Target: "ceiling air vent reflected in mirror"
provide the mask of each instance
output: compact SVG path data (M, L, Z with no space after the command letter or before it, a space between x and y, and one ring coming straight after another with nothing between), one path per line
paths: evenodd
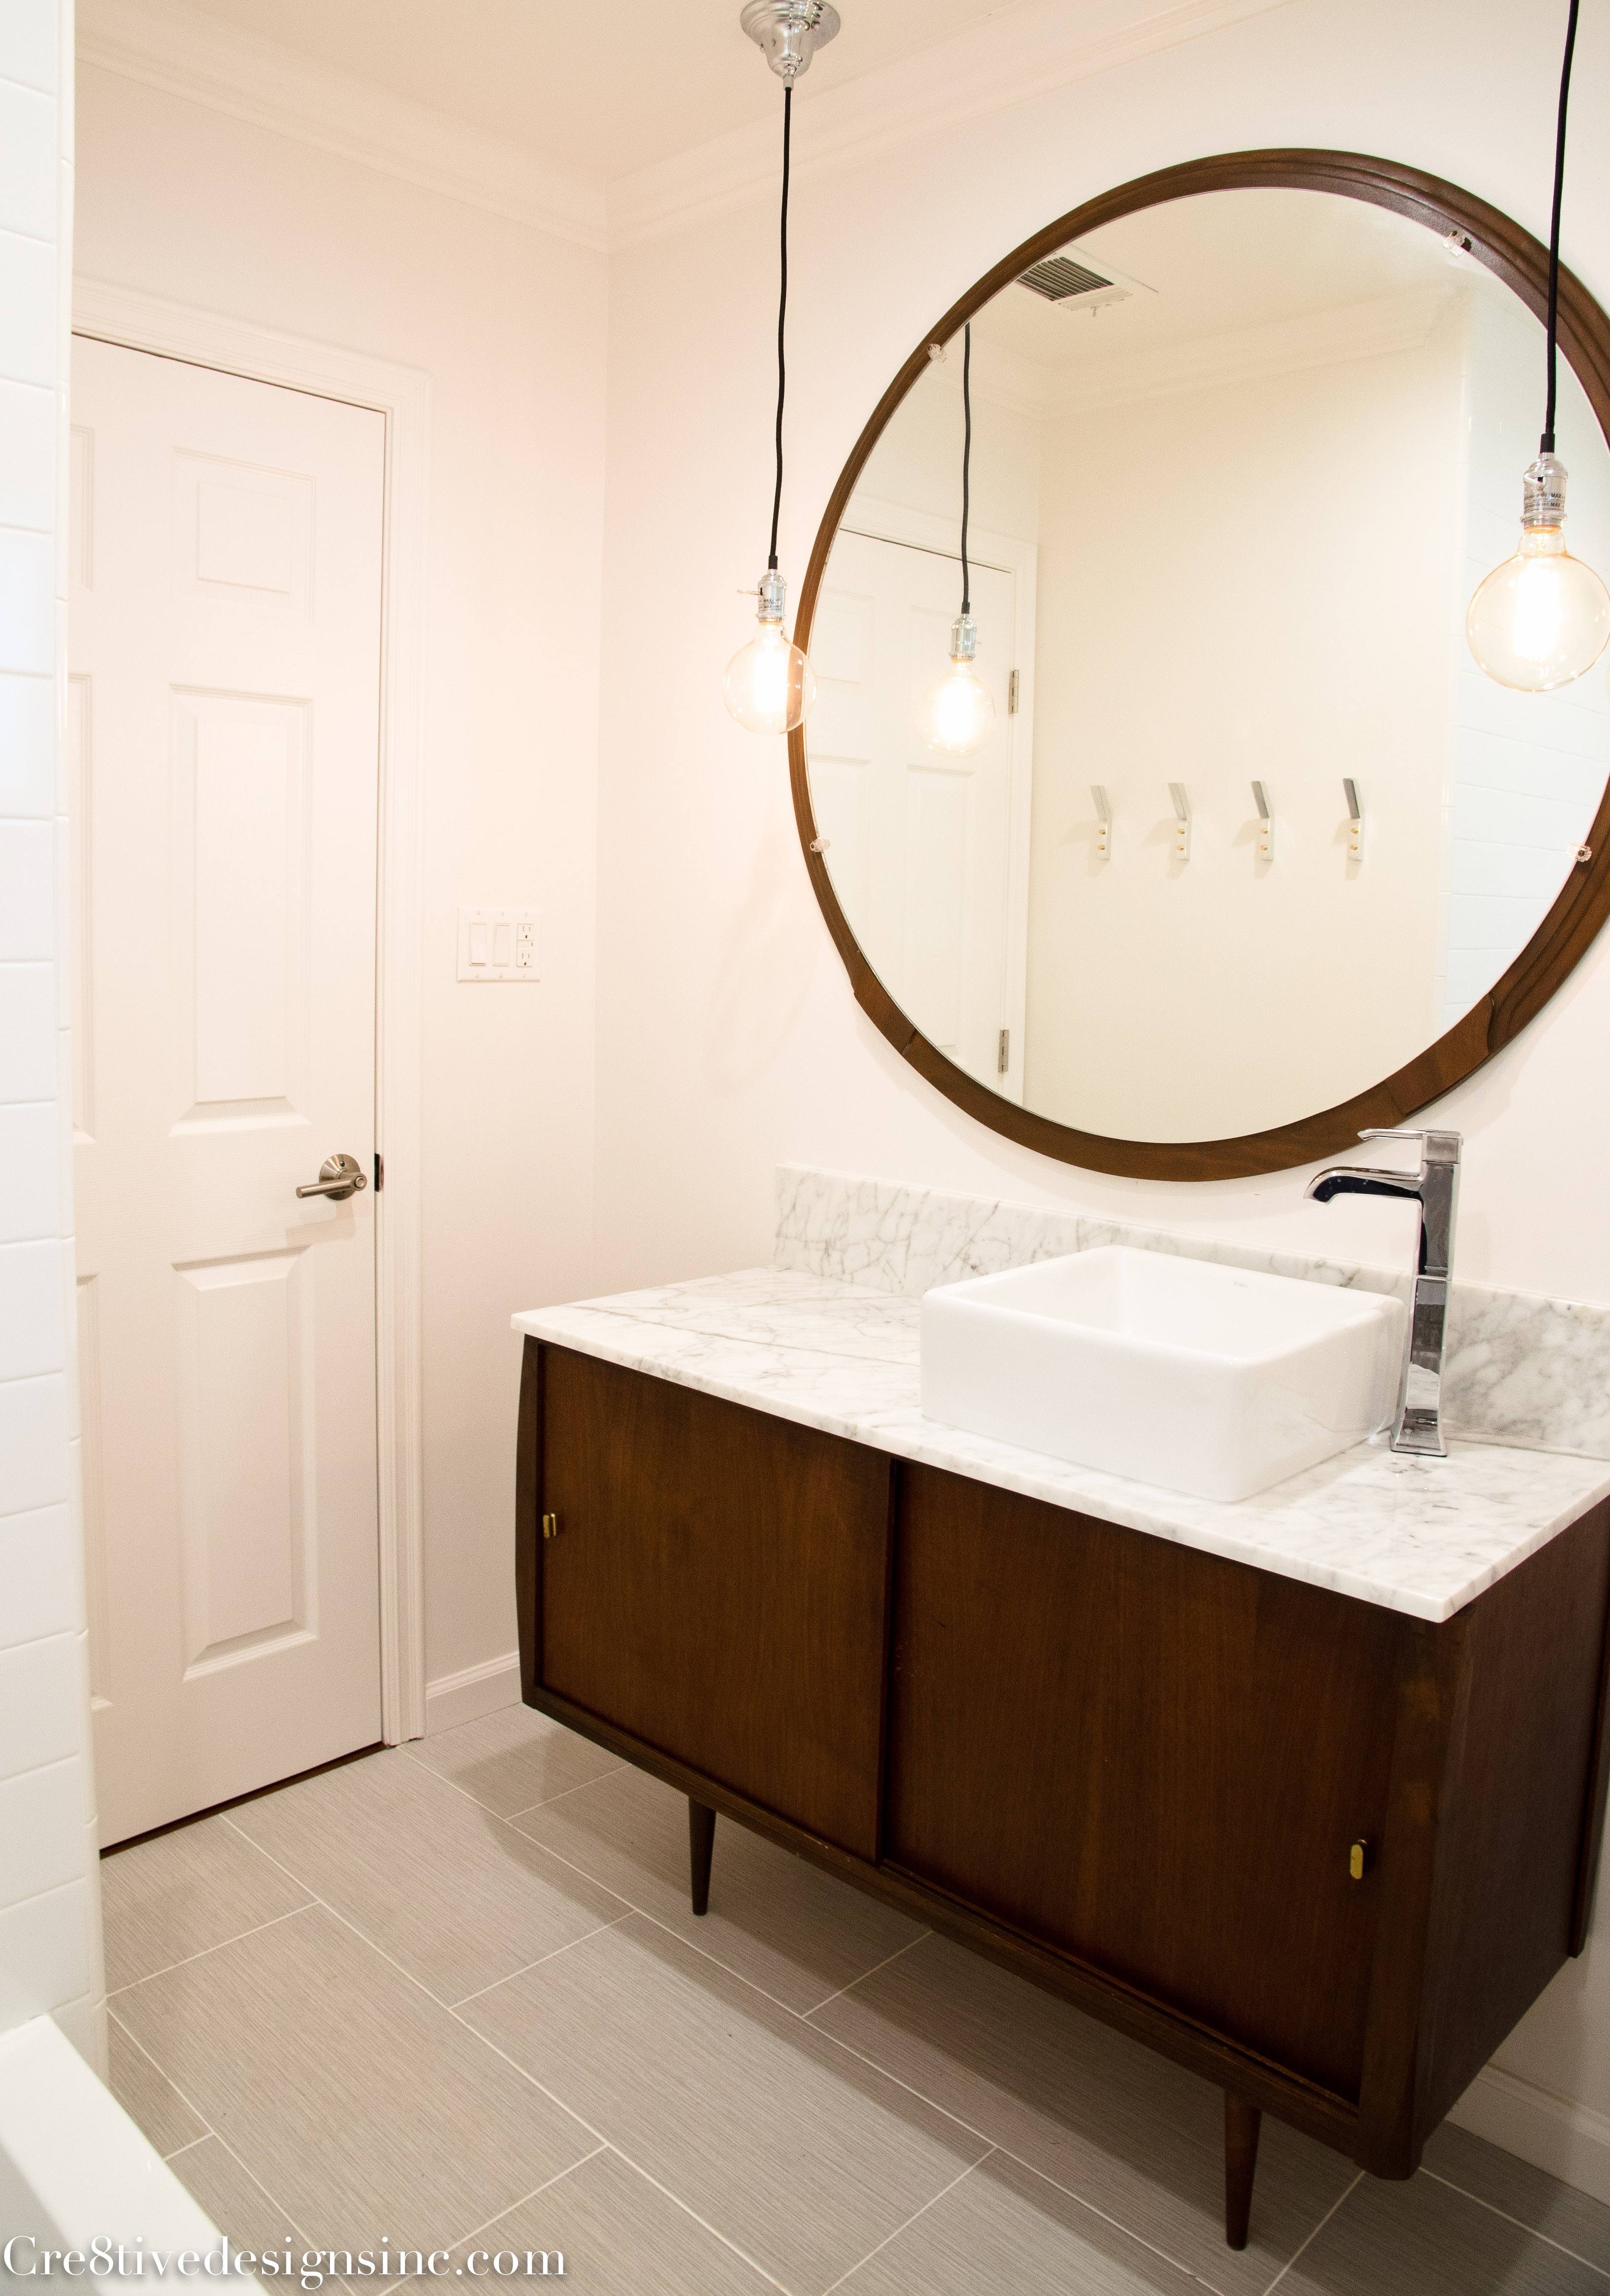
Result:
M1113 281L1064 256L1058 255L1039 261L1020 275L1018 283L1054 303L1113 286Z
M1053 255L1033 265L1019 276L1018 283L1063 314L1083 312L1091 315L1127 299L1138 283L1123 275L1097 269L1078 258L1077 252Z

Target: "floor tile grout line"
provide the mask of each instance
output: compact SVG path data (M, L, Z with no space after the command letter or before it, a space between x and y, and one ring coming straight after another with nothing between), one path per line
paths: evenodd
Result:
M856 2049L824 2027L816 2025L813 2021L819 2011L902 1956L933 1937L936 1933L926 1931L870 1969L862 1972L848 1985L805 2011L798 2010L759 1985L752 1979L657 1915L629 1899L623 1899L638 1916L688 1948L800 2023L807 2025L819 2037L865 2065L956 2127L961 2128L987 2149L980 2159L987 2158L992 2151L1001 2151L1033 2174L1043 2176L1046 2182L1080 2206L1174 2268L1191 2278L1197 2278L1187 2265L1166 2251L1162 2249L1118 2218L1111 2216L1084 2196L1021 2160L1007 2147L997 2144L982 2130L977 2128L920 2089L905 2080L865 2052ZM557 1851L539 1843L552 1857L583 1879L593 1883L597 1887L608 1889L609 1885L597 1882L595 1878L584 1868ZM496 1990L496 1984L511 1980L503 1979L482 1989L482 1993ZM618 1918L615 1923L601 1925L601 1929L619 1926L620 1923ZM477 1995L464 1997L466 2001L480 1997ZM585 1784L597 1784L598 1780L584 1781ZM595 1936L601 1932L596 1930L587 1934ZM514 1972L511 1977L520 1975L523 1972ZM582 1791L576 1787L567 1792ZM535 1840L534 1836L524 1836L529 1840ZM534 1964L527 1966L534 1967L541 1964ZM623 1769L630 1766L619 1765ZM512 1824L512 1820L504 1820L508 1824ZM603 1773L607 1776L614 1773Z
M336 1908L315 1896L315 1902L352 1936L389 1966L458 2024L462 2030L506 2063L601 2144L610 2142L601 2131L499 2047L427 1986L424 1981L371 1939Z
M632 1909L638 1916L701 1957L799 2023L805 2025L818 2037L869 2068L987 2148L982 2159L992 2151L1001 2151L1034 2174L1042 2176L1048 2184L1139 2245L1187 2276L1195 2278L1189 2266L1081 2194L1019 2159L983 2131L863 2051L858 2050L824 2027L813 2023L817 2010L827 2005L826 2000L807 2011L799 2011L697 1942L642 1906L633 1905ZM926 1931L851 1983L858 1984L935 1935L935 1931ZM584 1879L593 1880L584 1870L554 1852L550 1852ZM837 1993L827 1997L827 2002L840 1997ZM853 1989L846 1986L839 1993ZM619 1922L604 1926L619 1926Z
M890 2245L993 2155L993 2149L976 2162L970 2163L937 2193L864 2254L822 2292L822 2296L834 2296L834 2292L841 2288L874 2257Z
M1044 2180L1055 2189L1060 2192L1067 2198L1071 2200L1103 2222L1111 2226L1124 2235L1124 2237L1132 2241L1173 2267L1185 2273L1189 2277L1195 2278L1198 2276L1189 2273L1189 2268L1182 2265L1165 2251L1160 2249L1116 2218L1109 2216L1092 2202L1085 2199L1083 2195L1061 2184L1055 2178L1044 2176L1044 2171L1034 2169L1028 2163L1018 2161L1017 2156L1010 2152L1009 2147L997 2144L982 2131L975 2128L969 2123L962 2120L960 2116L953 2112L908 2082L904 2080L887 2068L879 2063L877 2060L868 2055L863 2052L854 2048L848 2044L841 2040L824 2028L813 2024L812 2021L814 2012L802 2012L793 2009L789 2005L780 2002L773 1996L739 1972L733 1969L727 1964L719 1960L718 1957L694 1944L681 1932L673 1929L667 1924L660 1921L658 1917L642 1908L632 1904L630 1900L621 1898L620 1902L627 1907L627 1913L617 1917L613 1922L604 1924L586 1933L584 1938L572 1940L572 1944L578 1944L585 1941L585 1937L595 1937L609 1929L617 1926L627 1918L630 1914L636 1914L653 1927L676 1941L686 1946L700 1958L723 1970L723 1973L729 1976L736 1982L744 1986L746 1989L753 1991L762 1999L766 2001L799 2024L807 2025L816 2037L821 2039L828 2042L836 2049L839 2049L857 2062L864 2064L870 2070L879 2074L880 2078L887 2080L908 2095L911 2096L955 2127L963 2130L971 2136L985 2148L977 2161L968 2164L960 2173L960 2177L952 2180L952 2184L960 2181L960 2177L970 2172L971 2168L977 2166L982 2161L990 2157L993 2152L1001 2152L1004 2156L1014 2161L1019 2165L1028 2169L1029 2173L1044 2177ZM660 2184L659 2180L656 2178L619 2145L604 2135L602 2131L596 2128L575 2107L567 2103L557 2092L550 2088L543 2083L536 2079L535 2076L504 2051L501 2049L467 2019L458 2015L458 2008L456 2005L445 2001L434 1993L421 1980L379 1946L351 1921L326 1901L318 1896L316 1890L312 1890L312 1885L306 1882L281 1859L257 1843L252 1841L249 1835L245 1835L242 1829L233 1826L233 1821L227 1813L220 1813L224 1817L225 1823L232 1824L232 1829L241 1833L242 1838L250 1842L252 1847L275 1865L301 1888L308 1890L310 1893L310 1902L326 1912L361 1943L368 1947L378 1955L380 1958L394 1968L408 1982L454 2020L465 2032L486 2047L495 2056L504 2062L530 2086L536 2089L538 2093L545 2097L569 2118L574 2120L597 2140L593 2152L584 2156L584 2159L596 2157L596 2153L599 2149L607 2149L616 2152L623 2161L637 2173L644 2177L647 2181L691 2217L699 2223L715 2237L722 2242L723 2245L727 2246L747 2264L764 2276L771 2285L781 2288L783 2284L776 2281L772 2276L766 2272L764 2267L740 2248L726 2235L721 2233L715 2226L711 2225L670 2188ZM585 1873L584 1869L574 1865L572 1861L563 1858L558 1852L548 1850L546 1854L554 1857L556 1861L566 1866L568 1869L576 1873L580 1877L592 1882L593 1878ZM1348 2197L1345 2192L1325 2217L1309 2235L1307 2240L1312 2240L1322 2227L1324 2223L1328 2220L1329 2215L1334 2214L1336 2208L1341 2206L1341 2201ZM1308 2243L1308 2241L1304 2241L1288 2261L1287 2265L1282 2267L1282 2274L1276 2277L1283 2276L1285 2271L1289 2269L1290 2264L1295 2261ZM924 1942L933 1932L925 1932L923 1937L911 1940L908 1946L900 1949L901 1954L912 1949L917 1945ZM244 2173L249 2176L251 2172L246 2167L244 2162L239 2161L238 2156L233 2153L233 2149L228 2146L226 2141L220 2137L219 2142L225 2144L225 2149L232 2152L232 2157L236 2158L238 2165L241 2167ZM498 1985L511 1981L510 1978L494 1980L493 1985L481 1989L483 1993L497 1989ZM556 1955L540 1957L543 1960L554 1958L570 1949L567 1947L556 1949ZM593 1883L593 1886L603 1889L606 1895L617 1896L617 1892L608 1890L607 1885ZM465 2003L482 1997L478 1994L474 1996L463 1997ZM259 2185L259 2190L265 2190L265 2197L273 2200L273 2196L266 2194L266 2189ZM540 1962L526 1965L527 1969L541 1965ZM1348 2187L1348 2193L1355 2188L1357 2183L1360 2179L1355 2178L1354 2185ZM277 1922L260 1925L263 1928L277 1925ZM299 1912L308 1910L307 1906L302 1906L293 1910ZM425 1768L429 1767L422 1764L416 1764L415 1767ZM280 1921L290 1918L289 1915L276 1918ZM524 1973L519 1971L511 1973L511 1977ZM546 1849L546 1845L538 1843L535 1846ZM243 1932L242 1935L257 1934L257 1931ZM870 1971L862 1974L868 1977L875 1972ZM580 2161L570 2164L572 2168L581 2165ZM472 2237L472 2234L459 2236L462 2238ZM521 2204L519 2202L511 2202L511 2207ZM860 2269L859 2263L851 2269ZM523 1836L527 1840L535 1840L530 1836ZM298 2237L306 2238L298 2230ZM585 1782L589 1784L597 1783L597 1780ZM477 1804L480 1808L485 1808L486 1805ZM818 2007L827 2005L824 2004L818 2004ZM502 1820L505 1824L510 1824L509 1820ZM899 1955L887 1958L898 1958ZM568 2170L559 2172L562 2174L568 2173ZM1276 2284L1271 2283L1271 2290ZM838 1997L832 1995L830 1999ZM1265 2291L1265 2296L1269 2296L1269 2292ZM257 2183L257 2179L253 2177L252 2182ZM236 1940L228 1940L225 1942L233 1942ZM219 1948L210 1948L208 1950L217 1950ZM472 1800L473 1797L465 1797ZM867 2259L863 2259L860 2262L863 2262ZM151 2060L154 2064L156 2060ZM158 2070L163 2070L159 2066ZM514 1831L520 1831L517 1827ZM941 2197L936 2194L935 2198ZM853 1982L862 1981L858 1980ZM143 2054L150 2054L143 2051ZM925 2207L930 2203L925 2203ZM190 2100L186 2099L187 2104ZM174 1964L177 1966L184 1964ZM846 1990L850 1988L841 1988ZM202 1956L194 1956L198 1958Z
M712 1951L657 1915L640 1906L632 1908L640 1918L723 1972L798 2022L809 2023L809 2013L794 2007ZM824 2038L831 2038L821 2029L812 2028Z
M704 2218L670 2187L662 2183L617 2141L606 2136L511 2055L466 2021L459 2020L463 2029L530 2085L598 2139L605 2149L615 2152L626 2165L758 2273L772 2286L779 2288L784 2296L790 2296L786 2287L735 2242Z
M222 2134L214 2130L215 2138L241 2170L262 2194L271 2208L278 2213L295 2234L304 2251L307 2248L308 2236L301 2226L261 2181L236 2150Z
M405 1756L414 1767L435 1777L470 1801L478 1808L505 1824L513 1825L516 1819L531 1814L599 1782L628 1766L617 1761L611 1767L549 1797L543 1798L511 1813L498 1810L451 1777L411 1753L410 1746L413 1742L404 1742L396 1750Z
M959 2114L936 2101L872 2057L823 2029L813 2025L809 2017L789 2012L821 2038L867 2067L943 2118L974 2138L989 2152L1008 2150ZM1079 2198L1075 2194L1069 2197ZM1055 2181L1047 2177L1046 2182Z
M1012 2151L1009 2145L997 2143L993 2148L1003 2157L1049 2185L1130 2241L1191 2279L1200 2279L1189 2264L1158 2245L1066 2183Z
M1131 2241L1190 2277L1197 2278L1190 2267L1073 2188L1016 2152L877 2060L822 2027L813 2024L813 2012L799 2018L821 2037L985 2145L987 2153L997 2152L1041 2179Z
M503 2218L560 2182L590 2161L597 2159L610 2149L607 2140L601 2138L593 2150L518 2198L496 2210L494 2214L456 2237L450 2245L456 2247L488 2231Z
M315 1900L310 1897L306 1902L267 1921L235 1934L109 1991L106 1997L110 2002L176 1970L189 1965L246 1938L258 1934L306 1910ZM306 1886L298 1881L298 1887Z
M633 1917L634 1909L628 1906L620 1914L527 1963L454 2002L443 2004L454 2013L506 1983L568 1953L576 1947Z
M692 1950L749 1987L789 2015L806 2021L820 2010L899 1957L932 1936L934 1932L926 1930L916 1939L910 1941L871 1968L862 1972L848 1984L814 2004L808 2010L801 2011L772 1993L729 1963L700 1945L645 1906L640 1905L610 1885L601 1882L586 1869L536 1837L525 1832L516 1822L519 1817L552 1807L553 1803L573 1793L582 1792L603 1780L630 1768L626 1763L617 1763L614 1767L543 1801L533 1805L527 1810L505 1816L491 1810L488 1806L469 1793L467 1789L457 1787L454 1781L444 1779L444 1783L453 1785L478 1808L493 1816L551 1857L596 1888L615 1898L622 1904L664 1932L679 1939ZM538 1961L523 1965L522 1969L511 1972L508 1979L497 1980L474 1995L462 1997L465 2001L479 1997L480 1994L495 1988L496 1984L507 1981L552 1956L539 1956ZM617 1916L612 1923L599 1925L600 1929L616 1926L624 1916ZM431 1767L415 1759L415 1767L428 1770ZM298 1886L312 1887L298 1876ZM440 1773L430 1771L431 1775L440 1776ZM833 2038L824 2031L824 2038ZM400 1751L407 1751L405 1744ZM598 1934L596 1930L587 1934Z
M206 2143L216 2133L208 2128L201 2135L188 2141L183 2145L161 2156L166 2163L169 2164L200 2144Z
M593 2124L576 2108L568 2103L556 2092L539 2080L525 2067L521 2065L466 2019L460 2016L454 2005L441 2000L412 1972L407 1970L370 1939L335 1908L318 1898L315 1891L313 1900L352 1934L378 1955L445 2013L452 2017L469 2034L508 2065L541 2094L604 2145L617 2152L628 2165L691 2217L756 2270L761 2273L770 2284L782 2289L784 2284L778 2281L734 2242L701 2217L684 2201L668 2187L664 2185L620 2146ZM753 1991L802 2025L808 2025L808 2021L804 2013L789 2008L787 2005L776 2002L774 1997L727 1967L725 1964L715 1962L714 1956L701 1954L701 1957L712 1962L713 1965L721 1967L724 1972ZM889 2079L947 2120L962 2128L967 2128L967 2124L960 2121L957 2117L945 2112L944 2108L931 2104L932 2101L921 2096L920 2093L910 2087L908 2084L900 2082L868 2058L862 2058L857 2052L846 2050L846 2054L855 2056L885 2079ZM628 1909L680 1942L688 1942L680 1937L680 1933L670 1930L652 1916L642 1913L641 1908L632 1906ZM269 1851L263 1850L262 1854L268 1857L302 1887L308 1888L312 1886L296 1875ZM980 2159L987 2157L989 2152L996 2148L978 2131L968 2129L968 2133L975 2136L979 2143L985 2146L985 2152L979 2155ZM820 2038L840 2047L844 2046L821 2028L811 2026L810 2030ZM619 1926L618 1921L604 1927ZM583 1871L578 1867L571 1867L579 1874ZM691 1948L696 1953L701 1950L697 1948ZM601 1934L597 1930L592 1935ZM503 1979L499 1983L510 1981ZM560 1860L568 1865L570 1861ZM225 1823L232 1822L225 1816ZM968 2163L969 2168L977 2164ZM494 1987L485 1989L494 1990Z
M1446 2177L1423 2167L1420 2173L1475 2204L1580 2262L1600 2277L1610 2279L1610 2272L1535 2226L1529 2225Z
M791 2296L785 2284L780 2281L735 2241L703 2217L688 2202L649 2171L621 2147L611 2140L605 2146L649 2185L762 2277L769 2285L780 2291L783 2296Z
M376 1954L454 2021L467 2035L507 2065L519 2076L596 2140L593 2152L582 2157L593 2158L601 2148L614 2151L629 2167L758 2273L772 2285L782 2291L782 2296L789 2296L787 2289L734 2242L703 2218L669 2187L663 2185L626 2152L532 2073L458 2013L453 2005L441 2001L421 1980L370 1939L335 1908L315 1897L315 1901L345 1929ZM266 1850L262 1853L277 1864L281 1862ZM581 2166L579 2160L569 2167Z
M1273 2296L1273 2292L1286 2277L1304 2251L1315 2240L1364 2180L1364 2172L1361 2169L1279 2270L1263 2292L1263 2296Z
M558 1801L631 1771L633 1766L617 1759L609 1767L557 1792L508 1815L508 1822L513 1824L522 1817L530 1816L551 1807Z
M664 1934L686 1946L691 1951L748 1989L756 1992L760 1998L766 2001L799 2024L808 2027L818 2038L862 2063L923 2104L955 2127L963 2130L985 2148L978 2159L987 2158L992 2152L1000 2151L1029 2170L1031 2174L1044 2175L1043 2171L1033 2168L1029 2163L1022 2161L1005 2146L999 2145L985 2133L894 2072L863 2052L856 2049L825 2029L811 2022L814 2012L800 2012L783 2002L712 1954L697 1945L653 1915L623 1898L622 1901L628 1906L630 1914L634 1914ZM455 2005L445 2001L436 1995L412 1972L407 1970L372 1940L358 1927L318 1897L315 1892L313 1901L322 1906L362 1942L367 1945L440 2007L455 2019L464 2030L484 2044L518 2072L543 2095L602 2142L612 2144L608 2138L556 2092L549 2088L514 2059L503 2051L467 2019L459 2017ZM1193 2278L1197 2276L1183 2264L1166 2251L1161 2249L1117 2218L1110 2216L1082 2194L1059 2183L1053 2177L1044 2177L1044 2180L1057 2190L1097 2218L1173 2267ZM260 1853L269 1857L302 1887L311 1890L312 1885L305 1881L270 1852L264 1850ZM548 1851L550 1855L584 1879L592 1882L593 1878L582 1868L560 1856L559 1852ZM615 1921L588 1933L589 1936L597 1936L605 1930L617 1926L628 1916L621 1915ZM648 2174L618 2146L613 2146L641 2174ZM663 2190L680 2206L687 2207L668 2187L656 2187ZM497 1989L497 1986L511 1980L504 1978L482 1989L483 1993ZM911 1946L900 1949L903 1952L924 1941L933 1932L925 1932L924 1938L911 1941ZM465 2002L481 1997L481 1994L464 1997ZM1295 2255L1303 2252L1300 2247L1290 2260L1295 2261ZM688 2214L696 2215L695 2211L689 2208ZM755 2260L745 2256L745 2260L751 2263ZM707 2226L712 2233L715 2231L715 2226ZM613 1895L617 1893L605 1890L607 1894ZM581 1943L584 1939L576 1939L572 1943ZM225 1823L232 1822L225 1814ZM593 1884L603 1889L605 1884ZM511 1977L522 1972L511 1972ZM557 1949L562 1953L569 1948ZM764 2270L756 2264L756 2269ZM745 2252L735 2249L737 2254ZM1315 2233L1321 2227L1316 2225ZM541 1964L534 1964L527 1966L536 1966ZM650 2177L650 2182L658 2182ZM725 2237L716 2233L717 2237ZM427 1766L416 1765L422 1768Z
M109 2022L117 2026L129 2044L175 2092L200 2124L205 2136L217 2134L209 2121L158 2060L112 2008L109 1997L107 2011Z
M307 2236L288 2210L261 2182L221 2132L211 2124L180 2085L109 2005L107 2015L137 2051L168 2084L201 2124L207 2136L217 2142L261 2194L271 2208L282 2217L305 2247ZM199 2144L205 2139L195 2139L192 2143ZM180 2151L192 2149L188 2145Z
M399 1752L406 1757L416 1769L434 1778L468 1801L473 1808L519 1836L521 1841L576 1873L603 1894L610 1897L630 1911L641 1911L617 1890L612 1890L606 1884L597 1882L581 1867L564 1858L544 1843L515 1824L513 1818L498 1812L461 1786L454 1781L443 1775L409 1754L407 1742L384 1751ZM313 1891L313 1885L306 1881L282 1860L275 1857L241 1826L234 1824L232 1813L221 1812L225 1821L234 1825L234 1829L261 1855L268 1857L296 1882L297 1886L308 1890L314 1896L315 1902L323 1903ZM565 1790L565 1793L584 1790L585 1785L598 1783L596 1779L583 1782L581 1786ZM547 1803L531 1805L532 1809L549 1807ZM550 1798L553 1800L565 1798L563 1794ZM628 1766L620 1763L617 1767L623 1768ZM511 1974L520 1973L513 1971Z
M808 2021L814 2018L821 2010L881 1972L933 1936L933 1931L925 1930L915 1939L911 1940L874 1965L801 2013Z
M316 1906L330 1913L365 1943L373 1946L374 1949L414 1982L419 1984L430 1998L445 2009L452 2010L456 2005L437 1995L421 1980L377 1944L356 1923L339 1914L329 1902L319 1897L314 1885L278 1857L243 1833L243 1838L251 1842L254 1849L278 1866L297 1886L308 1891L308 1905L294 1909L299 1912L307 1910L309 1906ZM499 1985L505 1982L560 1953L569 1950L571 1946L584 1941L586 1937L597 1935L603 1930L616 1925L640 1910L617 1892L609 1890L604 1884L592 1883L592 1876L585 1874L582 1868L570 1866L568 1861L559 1859L560 1863L598 1889L601 1894L609 1897L622 1907L623 1911L606 1923L595 1924L593 1929L554 1949L552 1954L537 1956L535 1960L505 1974L470 1995L459 1997L461 2001L465 2002L480 1997L481 1994L494 1989ZM532 1841L530 1845L543 1850L544 1855L555 1855L545 1850L544 1846ZM225 1822L233 1824L233 1821L225 1813ZM531 1837L522 1836L522 1840L531 1841ZM243 1932L242 1935L249 1935L257 1932ZM274 1924L262 1924L265 1928ZM278 1919L284 1919L290 1916L282 1916ZM478 1803L477 1808L485 1808Z

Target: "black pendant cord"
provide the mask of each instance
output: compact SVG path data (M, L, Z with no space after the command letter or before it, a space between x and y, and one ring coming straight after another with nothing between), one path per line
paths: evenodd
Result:
M776 474L768 566L771 571L778 569L778 532L783 480L783 422L786 381L785 347L785 324L788 286L788 215L792 84L785 84L783 119L783 145L780 216L780 275L777 344L778 387L775 434Z
M1540 452L1549 454L1555 452L1559 249L1569 87L1580 0L1570 0L1566 37L1559 90L1556 162L1550 235L1547 336L1547 388L1546 415Z
M964 414L964 449L962 472L962 506L960 547L962 578L961 614L965 617L970 613L970 582L968 549L970 481L971 410L970 404L970 325L969 322L964 329L963 395Z

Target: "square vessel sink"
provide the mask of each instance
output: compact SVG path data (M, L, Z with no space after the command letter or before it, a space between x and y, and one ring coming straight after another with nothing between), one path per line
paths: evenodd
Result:
M1122 1476L1208 1499L1246 1498L1352 1446L1390 1423L1395 1410L1406 1316L1398 1300L1147 1250L1112 1245L932 1290L923 1298L921 1316L921 1410L937 1421Z

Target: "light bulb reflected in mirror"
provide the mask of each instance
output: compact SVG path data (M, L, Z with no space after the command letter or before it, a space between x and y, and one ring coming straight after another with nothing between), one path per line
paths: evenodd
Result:
M977 635L970 615L961 615L953 625L950 662L924 700L921 725L928 748L948 756L965 757L976 754L990 742L996 715L993 700L973 663Z
M1467 636L1475 661L1489 676L1510 689L1538 693L1554 690L1581 676L1598 660L1610 638L1610 592L1595 571L1566 550L1562 532L1566 469L1553 455L1541 455L1524 474L1522 534L1516 554L1489 574L1473 597L1467 618Z
M805 654L788 639L780 623L786 586L774 570L764 578L760 587L760 619L756 636L731 659L723 680L723 697L729 712L744 729L761 734L788 733L802 725L815 700L816 682Z

